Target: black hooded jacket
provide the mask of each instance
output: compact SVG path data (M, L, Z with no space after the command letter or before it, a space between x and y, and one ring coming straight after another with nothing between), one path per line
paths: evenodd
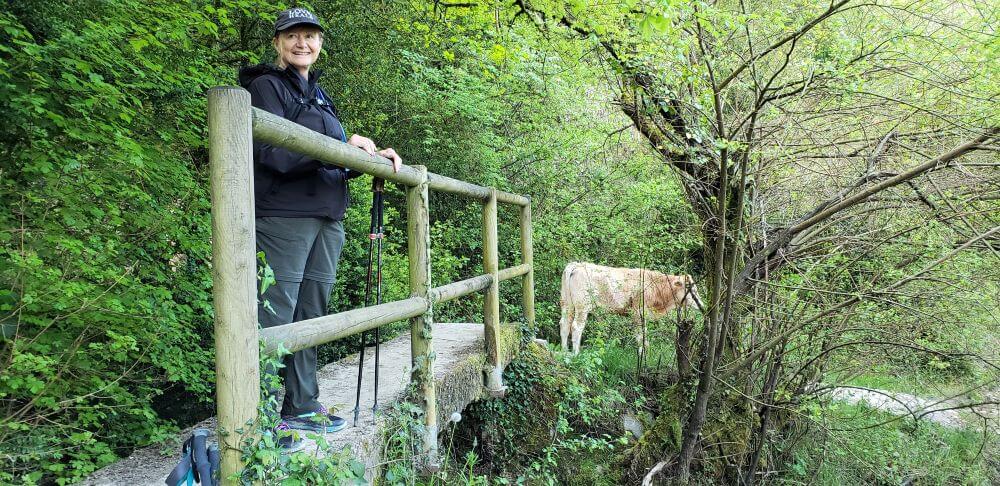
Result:
M362 174L339 167L325 164L304 155L254 141L255 206L256 216L305 217L322 217L337 220L343 219L349 200L347 180ZM345 142L346 135L334 108L325 92L317 86L316 82L321 73L312 71L307 81L291 67L284 69L265 64L240 69L239 83L250 92L253 106L286 118L294 116L293 121L315 131Z

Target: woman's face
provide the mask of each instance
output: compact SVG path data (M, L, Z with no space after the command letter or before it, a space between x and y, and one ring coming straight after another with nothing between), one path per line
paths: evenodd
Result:
M302 26L292 28L279 32L274 39L274 46L277 52L281 64L294 67L301 73L306 74L310 66L316 62L322 47L322 32L317 28L310 26Z

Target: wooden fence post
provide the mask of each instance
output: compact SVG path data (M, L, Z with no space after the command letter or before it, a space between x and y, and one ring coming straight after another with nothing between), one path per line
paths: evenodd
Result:
M412 361L411 382L416 390L416 398L424 413L424 434L422 438L421 451L425 467L433 471L437 466L437 415L434 373L434 357L432 341L433 306L431 302L425 314L411 318L411 357ZM429 199L426 167L414 166L420 173L420 184L406 189L407 209L409 271L411 297L428 298L431 287L430 262Z
M489 197L483 207L483 261L484 273L492 276L492 281L484 296L484 305L485 345L489 368L486 379L486 387L490 394L495 397L502 396L506 389L502 382L503 367L501 363L499 335L500 317L499 300L499 268L497 222L497 192L495 188L491 188Z
M526 323L533 328L535 321L534 294L533 238L531 215L531 207L530 203L521 207L520 216L521 249L522 259L522 264L530 265L530 270L524 276L522 280L522 306Z
M213 295L215 310L215 330L218 428L221 454L221 477L224 483L233 483L225 479L242 470L241 447L244 438L253 438L260 391L259 348L256 291L255 240L251 104L250 94L241 88L223 87L208 91L208 124L210 168L211 174Z

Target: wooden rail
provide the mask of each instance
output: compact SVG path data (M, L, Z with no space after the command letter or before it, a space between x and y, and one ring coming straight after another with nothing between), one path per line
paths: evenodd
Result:
M311 130L305 129L300 125L260 109L252 108L253 136L255 140L277 146L291 149L324 162L362 172L409 187L413 187L421 183L420 172L415 166L403 166L399 172L393 172L391 163L386 159L376 156L371 156L361 150ZM427 172L427 179L430 189L440 192L454 193L485 202L490 196L491 188L480 186L452 178ZM531 200L524 196L498 191L498 201L519 206L528 206Z
M242 468L241 446L252 439L259 398L259 341L263 339L266 353L282 348L293 352L408 318L411 324L412 381L424 421L421 451L426 465L432 467L437 463L437 410L433 375L434 355L431 335L434 305L484 290L485 351L489 361L483 383L491 394L498 395L504 392L499 345L499 282L517 277L522 277L522 304L526 321L534 323L533 259L530 200L526 197L427 172L423 166L406 166L394 173L390 162L251 106L249 93L240 88L222 87L208 91L208 112L213 228L213 295L216 311L215 322L218 422L223 455L221 476L225 482ZM257 319L252 146L253 139L297 152L327 163L366 173L404 186L406 193L410 298L260 330ZM429 190L458 194L481 202L483 211L483 275L431 288ZM519 205L522 264L501 270L498 265L497 203Z

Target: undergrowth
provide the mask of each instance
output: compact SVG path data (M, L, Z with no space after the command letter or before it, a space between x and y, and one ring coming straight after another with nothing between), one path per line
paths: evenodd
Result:
M475 457L479 462L470 465L473 472L487 475L497 484L620 484L621 476L615 460L629 443L621 428L621 414L631 406L616 386L604 386L604 348L593 348L577 356L561 355L554 358L548 349L531 343L518 358L507 366L503 377L508 389L505 397L477 402L469 407L453 438L452 459Z
M774 481L781 484L864 484L977 485L1000 484L1000 463L995 433L947 428L924 420L915 425L912 421L896 420L884 425L877 425L892 419L893 415L863 406L834 403L826 409L811 431L800 440L785 443L788 460L774 471Z
M229 478L242 484L285 485L291 486L304 485L324 485L365 484L365 465L357 460L348 446L338 450L327 442L324 435L310 432L303 434L294 430L288 432L315 441L317 447L311 452L301 451L289 454L283 454L274 431L280 420L278 412L279 403L275 394L268 391L281 388L281 380L277 370L284 366L282 356L289 353L283 349L274 354L264 354L262 343L260 370L272 370L262 374L261 398L256 421L252 426L256 429L257 440L245 440L242 448L245 467L238 476Z

